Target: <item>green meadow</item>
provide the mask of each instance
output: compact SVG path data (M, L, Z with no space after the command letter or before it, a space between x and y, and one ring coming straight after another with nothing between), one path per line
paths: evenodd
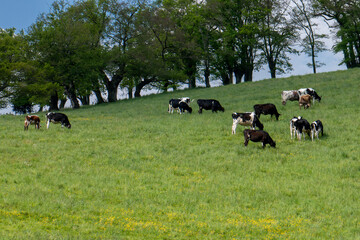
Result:
M24 116L3 115L0 120L0 239L360 239L360 136L359 114L360 94L360 69L351 70L270 80L206 89L183 90L112 103L86 107L76 110L64 110L73 126L70 130L53 124L46 130L45 113L39 113L42 127L38 131L31 125L28 131L23 130ZM281 116L278 121L268 115L260 117L265 129L276 142L276 148L262 148L260 143L249 142L248 147L244 148L243 126L238 126L236 135L231 134L232 112L252 111L254 103L275 103ZM299 115L311 122L320 118L324 126L324 136L312 142L307 136L306 141L290 140L289 119ZM323 98L306 110L300 109L297 102L288 102L285 106L281 105L281 91L312 86ZM181 115L167 113L169 98L188 97L195 100L191 105L194 113ZM226 112L213 113L205 110L200 116L196 102L200 98L213 98L219 100Z

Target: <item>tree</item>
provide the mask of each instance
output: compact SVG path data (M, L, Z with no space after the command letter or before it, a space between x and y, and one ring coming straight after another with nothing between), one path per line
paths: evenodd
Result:
M267 63L272 78L276 78L276 73L283 73L287 70L292 70L292 67L288 53L298 53L292 46L297 38L296 28L292 22L288 18L288 10L285 6L289 6L289 1L285 0L264 0L262 5L265 16L261 20L260 31L261 41L259 45L263 62Z
M304 31L305 35L301 42L301 45L303 49L302 51L307 54L311 59L311 63L307 65L313 68L313 73L317 73L317 68L322 66L324 64L317 61L316 59L318 53L326 50L325 43L320 40L328 37L324 34L316 34L316 27L319 25L312 20L315 18L315 12L310 2L303 0L291 0L295 6L292 10L291 17L295 25L297 25L300 29Z
M337 25L333 26L338 29L337 34L340 40L334 47L335 52L343 52L344 56L342 63L345 63L348 68L360 67L360 5L358 0L313 0L313 5L318 13L318 15L324 17L325 20L329 22L335 20Z
M6 107L8 99L12 96L15 84L16 84L16 71L18 64L22 61L21 46L24 42L20 35L15 35L15 29L0 29L0 108Z
M236 83L240 83L244 76L244 81L252 81L253 73L256 67L256 62L259 37L259 26L258 24L263 17L262 9L260 7L261 1L255 0L247 0L243 1L237 0L224 1L210 0L207 1L208 9L212 11L213 16L212 21L216 27L215 28L217 32L211 43L214 50L215 60L216 58L215 67L222 80L224 85L233 83L233 77L235 74Z

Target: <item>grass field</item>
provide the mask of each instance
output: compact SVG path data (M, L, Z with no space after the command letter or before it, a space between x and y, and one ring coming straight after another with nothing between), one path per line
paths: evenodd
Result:
M42 121L42 128L36 131L32 125L27 132L23 130L24 116L0 115L0 239L360 239L360 153L359 148L360 138L359 111L360 69L301 76L206 89L186 90L72 110L62 111L68 115L72 126L71 130L52 124L47 131L45 121L45 113L38 113ZM250 142L246 149L243 144L242 126L238 127L236 135L231 135L232 111L252 111L253 104L273 102L281 114L279 122L267 116L260 116L265 129L277 143L276 148L262 148L260 143ZM196 101L192 103L193 114L167 114L168 99L183 96L193 98L217 98L225 108L225 113L212 113L206 110L202 115L198 114ZM325 135L315 142L290 140L289 120L299 114L310 122L319 119L323 122ZM322 96L322 101L307 110L299 110L297 102L288 102L286 106L281 105L281 91L301 88L312 87Z

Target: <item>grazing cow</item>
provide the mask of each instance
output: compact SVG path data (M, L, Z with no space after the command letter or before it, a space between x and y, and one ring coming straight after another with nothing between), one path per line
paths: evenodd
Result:
M190 98L188 97L184 97L182 98L174 99L170 99L169 102L168 112L171 113L173 113L174 110L176 110L180 111L179 107L181 102L183 102L187 104L188 106L190 103Z
M317 120L311 123L311 137L313 142L314 136L315 135L319 140L319 133L321 132L322 137L323 135L323 125L321 121L319 120Z
M275 148L276 147L276 143L274 142L270 136L266 131L258 130L245 129L243 132L244 134L244 142L245 148L248 144L249 139L250 140L254 142L262 142L262 147L265 148L266 144L269 144L270 146Z
M198 98L197 103L199 107L199 114L201 114L203 109L208 110L212 110L212 112L215 112L220 111L224 112L225 110L217 100L213 99L199 99Z
M24 126L24 130L28 130L29 125L35 125L35 129L40 129L40 118L36 115L28 115L25 117Z
M303 105L304 109L309 108L311 105L312 96L308 94L300 96L299 103L299 109L300 107L300 110Z
M294 135L294 139L296 134L295 122L303 118L300 116L296 117L294 116L290 121L290 132L291 138L292 140Z
M254 112L236 113L236 112L232 114L233 121L232 128L232 134L234 134L236 133L236 129L238 124L245 126L251 126L252 129L256 129L254 128L257 127L261 130L263 130L264 127L257 117Z
M313 88L302 88L298 90L300 96L303 95L309 94L309 95L313 97L313 103L314 103L316 99L319 103L321 100L321 98Z
M185 102L180 102L179 106L179 110L180 114L184 113L186 111L190 113L191 115L192 111L192 108Z
M273 115L275 115L277 121L280 115L277 110L275 105L270 103L266 103L268 104L257 104L253 106L255 113L258 118L260 118L261 113L262 114L266 115L270 114L272 118Z
M61 123L61 127L65 127L64 126L70 129L71 127L71 125L68 119L67 115L66 115L62 113L58 113L50 112L46 114L47 122L47 129L49 128L50 122L57 124L57 123Z
M285 105L288 100L291 101L298 101L299 99L299 92L296 90L286 90L288 91L283 91L281 97L282 95L282 104Z
M306 119L302 118L303 119L298 119L298 120L294 122L294 126L295 126L299 142L301 139L301 135L303 135L305 141L305 133L307 133L310 139L311 136L310 135L311 130L309 122Z

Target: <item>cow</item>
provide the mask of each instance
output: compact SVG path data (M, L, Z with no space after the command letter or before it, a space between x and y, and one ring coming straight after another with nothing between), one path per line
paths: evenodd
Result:
M188 97L181 97L183 98L174 99L170 99L169 102L168 112L171 113L173 113L174 109L177 110L181 113L179 109L180 103L183 102L187 104L188 106L190 103L190 98Z
M50 112L46 114L47 122L47 129L49 128L50 122L57 124L57 123L61 123L61 127L65 127L64 126L70 129L71 127L71 125L66 114L60 113Z
M321 100L321 98L313 88L302 88L298 90L300 96L308 94L313 97L313 103L314 103L316 99L319 103Z
M280 115L277 110L275 105L271 103L268 103L264 104L257 104L253 106L255 114L259 119L261 114L267 115L270 114L272 119L272 116L275 115L277 121Z
M285 90L287 91L282 91L282 95L281 93L282 99L282 104L285 105L288 100L291 101L298 101L299 99L299 92L296 90Z
M307 133L310 139L311 135L310 137L311 128L309 123L306 119L302 118L303 119L298 119L298 120L294 122L295 130L296 128L297 135L299 142L301 139L301 134L304 138L305 141L305 133Z
M29 125L35 125L35 129L40 129L40 118L36 115L28 115L25 117L24 126L24 130L28 130Z
M238 124L245 126L251 126L252 129L256 129L254 128L257 127L261 130L263 130L264 127L257 117L254 112L236 113L235 111L232 115L233 120L232 129L232 134L236 134L236 129Z
M311 105L312 96L308 94L300 96L299 103L299 107L301 111L301 108L303 105L304 109L305 109L310 107Z
M215 112L220 111L224 112L225 110L221 105L219 101L214 99L199 99L198 98L197 103L199 107L199 114L201 114L203 109L208 110L212 110L212 112Z
M294 135L294 139L296 134L295 122L303 118L300 116L296 117L294 116L290 121L290 135L292 140Z
M179 106L179 110L180 114L184 113L186 111L190 113L191 115L192 111L192 108L185 102L180 102Z
M319 133L321 132L322 137L323 135L323 125L321 121L319 120L317 120L311 123L311 137L313 142L314 136L315 135L319 140Z
M244 134L244 142L245 148L248 144L249 139L250 140L254 142L262 142L262 147L265 148L266 144L269 144L270 146L275 148L276 146L276 144L270 136L266 131L258 130L245 129L243 132Z

